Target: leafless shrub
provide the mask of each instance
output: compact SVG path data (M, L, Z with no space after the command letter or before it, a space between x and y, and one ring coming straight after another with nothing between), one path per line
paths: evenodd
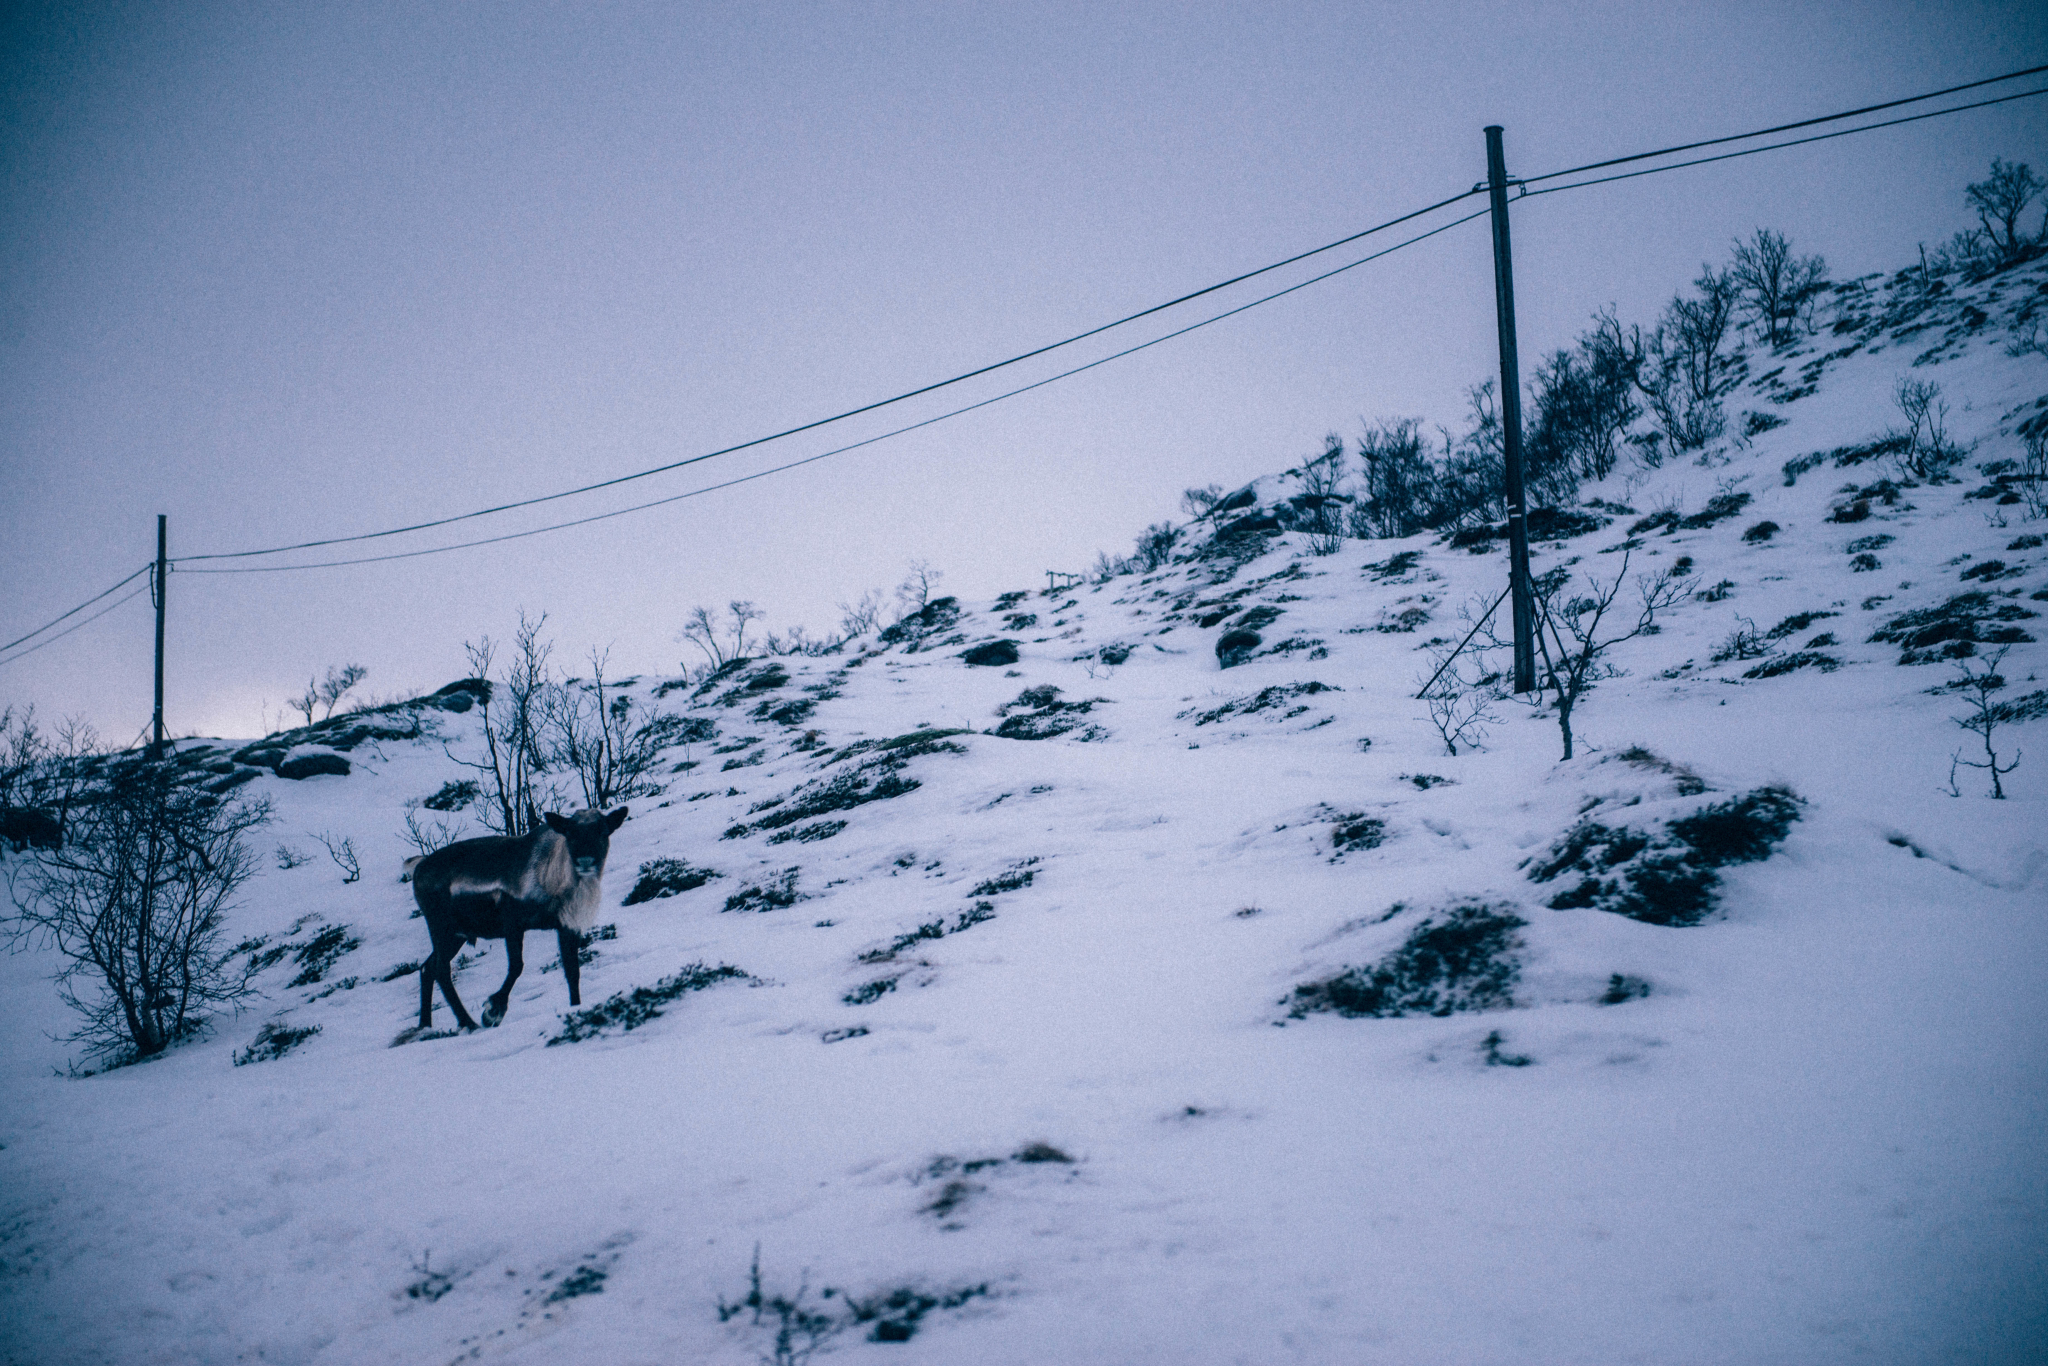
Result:
M876 629L879 624L882 596L879 590L869 590L853 603L841 602L837 606L841 612L840 630L842 641L849 640L867 634Z
M1487 672L1480 659L1463 657L1447 661L1441 650L1432 655L1434 679L1421 694L1450 757L1458 756L1461 745L1470 750L1482 749L1490 727L1501 721L1492 706L1503 697L1497 674Z
M415 807L407 810L404 820L406 840L418 851L419 855L424 856L455 842L464 836L465 826L461 821L435 820L431 826L423 825L418 809Z
M359 880L361 875L360 863L350 837L337 837L325 832L315 836L326 849L332 860L342 872L344 884L351 884Z
M1736 286L1728 275L1705 265L1695 283L1696 295L1673 297L1645 347L1645 362L1638 382L1652 415L1675 452L1701 449L1725 431L1725 417L1719 400L1731 384L1730 359L1722 351L1738 296Z
M1224 491L1221 486L1213 483L1202 487L1185 489L1182 495L1181 508L1192 519L1201 519L1209 516L1217 503L1223 499Z
M1969 710L1965 715L1951 718L1956 725L1980 737L1986 758L1980 761L1962 759L1960 750L1951 757L1950 790L1952 795L1960 795L1955 782L1956 769L1961 766L1988 771L1991 777L1993 799L2004 799L2002 776L2014 771L2022 755L2016 751L2011 761L2001 764L1994 742L1999 724L2010 718L1991 696L2006 686L2006 681L1997 671L2008 651L2008 647L1999 649L1982 660L1982 670L1973 670L1968 659L1955 661L1960 676L1949 685L1965 697Z
M251 991L248 971L236 971L224 926L236 893L256 869L245 835L269 821L268 803L223 800L182 781L171 765L132 762L106 767L82 794L62 848L40 851L9 879L16 916L8 928L11 939L47 943L63 962L56 976L64 1000L84 1021L70 1037L101 1059L119 1062L152 1057L200 1028L208 1007L235 1003Z
M727 617L723 623L708 609L701 605L694 606L677 635L678 640L694 646L706 656L706 670L713 672L746 655L748 630L751 623L762 619L766 614L749 601L735 600L728 603ZM686 660L683 666L687 675L690 666Z
M1804 307L1826 286L1827 264L1820 256L1800 257L1793 254L1788 240L1781 234L1760 226L1747 242L1737 240L1729 278L1763 338L1773 348L1788 338Z
M1171 561L1172 551L1182 533L1169 522L1154 523L1138 538L1133 559L1139 572L1149 573L1165 566Z
M1560 727L1565 761L1574 755L1573 716L1586 695L1600 682L1622 676L1622 671L1607 658L1613 647L1654 630L1656 618L1685 597L1684 581L1669 574L1636 578L1638 606L1633 622L1622 627L1609 619L1626 582L1630 552L1625 550L1613 579L1604 582L1590 575L1584 580L1585 592L1574 595L1569 574L1562 567L1534 580L1539 657Z
M1364 487L1362 499L1352 507L1348 518L1353 536L1399 538L1415 534L1428 525L1436 473L1429 440L1416 419L1390 419L1367 425L1357 447L1363 470Z
M1739 615L1736 619L1740 625L1712 652L1711 661L1717 663L1757 659L1771 654L1776 648L1764 632L1760 630L1751 618Z
M277 868L282 871L288 871L303 866L312 861L311 856L300 853L281 841L275 848L274 857Z
M1994 157L1989 177L1966 188L1966 200L1977 213L1984 237L2002 265L2016 264L2038 254L2048 242L2048 214L2038 234L2028 235L2019 227L2019 219L2047 186L2024 163L2012 164Z
M648 776L653 772L669 736L681 719L653 716L605 679L609 651L591 650L592 679L588 682L549 688L545 712L551 765L575 774L587 809L607 809L622 799L651 793Z
M288 700L288 704L303 715L307 726L313 723L315 710L323 708L323 719L332 716L341 699L367 676L367 669L358 664L350 664L337 668L330 665L323 680L310 680L304 693Z
M919 612L929 603L944 573L923 559L912 560L905 577L896 588L895 596L899 609L899 618Z
M1345 530L1344 505L1351 500L1341 492L1346 472L1347 452L1342 438L1334 432L1326 435L1323 453L1305 461L1291 474L1302 482L1302 493L1294 500L1300 511L1299 528L1307 534L1311 552L1319 556L1335 553L1342 545Z
M474 807L486 828L503 835L524 835L539 825L541 810L559 807L559 788L548 779L551 763L546 724L553 682L550 658L553 647L538 634L547 617L529 618L522 610L511 656L504 674L478 704L483 746L481 759L462 759L449 749L449 757L475 773L482 791ZM489 678L496 659L496 646L487 636L475 643L465 643L472 677Z
M2020 464L2011 481L2020 496L2028 518L2034 521L2048 516L2048 430L2037 430L2026 434Z
M1905 448L1895 457L1902 476L1928 480L1939 480L1963 458L1964 452L1949 439L1946 428L1947 404L1937 383L1902 377L1894 387L1894 400L1906 422L1906 427L1900 434L1906 438Z

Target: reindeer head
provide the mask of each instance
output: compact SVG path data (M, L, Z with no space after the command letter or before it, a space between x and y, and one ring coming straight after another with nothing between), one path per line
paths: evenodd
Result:
M576 877L580 879L597 877L601 872L608 853L609 837L627 817L629 809L622 807L610 814L587 809L568 817L549 812L544 818L548 827L567 841L569 854Z

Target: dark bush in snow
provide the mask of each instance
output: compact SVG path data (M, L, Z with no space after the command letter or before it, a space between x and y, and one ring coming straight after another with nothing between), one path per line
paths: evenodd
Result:
M1074 702L1060 701L1061 690L1050 684L1023 690L1016 699L997 709L1004 720L988 733L1002 738L1024 740L1041 740L1076 731L1080 740L1100 739L1104 733L1100 728L1082 719L1097 705L1108 701L1100 698Z
M1743 678L1754 680L1770 679L1805 668L1813 668L1829 673L1840 667L1840 660L1816 650L1805 650L1771 659L1744 672Z
M1685 926L1698 924L1714 911L1720 884L1719 867L1767 858L1799 817L1800 800L1784 788L1765 787L1726 802L1705 806L1689 816L1670 822L1661 836L1587 821L1574 828L1529 875L1534 882L1550 882L1571 871L1583 875L1575 885L1555 895L1548 904L1554 909L1595 908L1656 925Z
M247 1048L235 1054L231 1062L238 1067L254 1062L278 1059L322 1030L320 1025L290 1026L272 1021L266 1024Z
M969 665L982 667L1005 666L1017 663L1019 658L1018 642L1010 639L1000 639L976 646L962 653L959 657Z
M1769 630L1765 637L1770 640L1777 640L1805 630L1815 621L1834 617L1839 614L1829 610L1814 610L1793 614L1783 619Z
M721 875L717 871L693 867L685 859L659 858L640 865L636 883L620 904L628 906L671 896L702 886Z
M2035 639L2023 629L2005 623L2034 618L2039 614L1980 590L1955 595L1939 606L1897 613L1869 638L1875 643L1892 643L1901 646L1900 665L1923 664L1973 656L1979 644L2029 643Z
M1355 813L1338 817L1332 831L1332 848L1337 855L1376 848L1385 842L1385 822L1360 813Z
M1248 660L1264 641L1256 631L1234 627L1218 639L1216 649L1219 666L1225 670Z
M458 780L444 783L436 793L422 800L421 804L425 809L443 812L456 811L466 806L478 796L480 789L478 783L472 780Z
M1371 968L1351 968L1331 978L1297 987L1290 1003L1290 1015L1297 1019L1314 1012L1333 1011L1343 1016L1384 1018L1420 1014L1446 1016L1453 1013L1507 1008L1513 1004L1511 990L1520 973L1514 954L1521 942L1515 932L1527 923L1508 908L1475 903L1460 906L1419 923L1399 948Z
M1677 523L1681 529L1703 529L1738 515L1752 500L1752 495L1743 492L1718 495L1710 499L1702 511L1683 518Z
M923 640L952 628L960 617L960 607L957 597L948 596L932 600L879 633L879 640L885 644L904 644L914 651Z
M726 963L710 969L699 961L651 986L618 993L596 1006L567 1014L562 1031L548 1041L549 1046L597 1037L610 1028L628 1032L663 1014L663 1008L687 993L704 989L730 979L752 980L746 972Z
M1782 528L1775 521L1766 520L1756 523L1744 531L1742 539L1745 543L1759 544L1767 542Z
M748 884L727 898L722 911L751 911L760 912L792 906L805 897L796 890L801 870L793 866L780 874L759 884Z
M1194 718L1197 726L1218 722L1235 715L1253 715L1285 706L1285 711L1273 719L1284 721L1308 712L1311 708L1305 705L1288 705L1297 697L1343 690L1334 686L1312 680L1305 683L1269 686L1253 696L1233 699L1214 709L1204 712L1191 709L1178 714L1178 719Z

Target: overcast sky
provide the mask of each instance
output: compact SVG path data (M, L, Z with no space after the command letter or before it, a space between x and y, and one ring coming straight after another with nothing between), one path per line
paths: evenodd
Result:
M1484 175L1483 125L1505 124L1511 172L1522 175L1899 97L2048 60L2048 13L2035 4L1097 4L8 6L0 109L0 641L22 634L143 564L166 512L174 557L368 532L617 476L793 426L1026 350L1465 190ZM752 598L777 626L830 627L837 601L891 585L919 558L968 596L1041 585L1046 568L1078 570L1176 509L1181 488L1269 473L1379 415L1456 422L1462 391L1495 367L1490 243L1482 220L1193 335L909 436L666 507L479 550L311 572L171 576L167 718L176 733L249 734L326 665L361 661L377 694L432 687L463 674L463 640L508 634L520 609L545 613L562 657L610 644L620 672L673 672L688 650L673 638L690 606ZM1516 205L1514 226L1522 353L1531 365L1608 303L1642 322L1736 235L1772 225L1846 275L1897 267L1967 223L1960 192L1994 157L2048 163L2048 98ZM1250 285L989 378L823 430L579 499L298 559L389 553L524 529L703 487L910 423L1099 356L1253 297ZM87 715L119 743L149 719L152 627L147 595L0 672L0 701Z

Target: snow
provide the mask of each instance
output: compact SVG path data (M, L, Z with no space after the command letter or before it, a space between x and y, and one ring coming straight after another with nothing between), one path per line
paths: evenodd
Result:
M351 775L249 783L278 810L265 837L316 857L251 883L232 932L294 943L333 923L363 941L311 988L274 966L255 1007L153 1063L74 1079L46 955L0 958L0 1341L10 1362L755 1361L773 1356L772 1324L717 1311L745 1294L757 1246L764 1289L823 1312L895 1289L987 1292L926 1314L903 1344L846 1326L816 1359L974 1363L2031 1361L2048 1335L2048 1095L2039 1026L2048 1003L2048 788L2031 753L1995 803L1968 772L1947 795L1958 699L1927 691L1954 674L1866 640L1887 615L1962 592L1958 555L2024 565L2016 603L2048 585L2048 552L2004 549L2029 526L1959 484L1920 487L1852 527L1824 520L1846 472L1824 465L1784 485L1785 459L1880 435L1901 373L1938 378L1974 463L2017 452L2011 427L2046 385L2039 358L2006 356L1995 330L1914 371L1915 343L1865 347L1725 465L1637 471L1583 495L1693 511L1728 486L1755 495L1739 518L1642 542L1633 570L1692 556L1697 586L1734 581L1725 601L1685 600L1579 711L1580 757L1561 764L1555 720L1505 703L1483 750L1447 756L1414 692L1461 605L1498 593L1506 561L1419 538L1314 556L1291 534L1202 599L1282 574L1242 600L1285 608L1264 636L1325 645L1218 671L1213 628L1163 618L1213 567L1195 562L1016 604L964 603L957 643L786 661L780 700L836 688L795 730L640 679L637 697L715 719L721 733L614 835L602 917L618 928L582 973L586 1006L699 962L752 975L685 995L635 1030L550 1048L568 1001L543 936L499 1028L390 1046L417 1016L417 975L380 979L428 947L398 872L406 806L461 774L434 738L360 745ZM1799 794L1804 815L1772 858L1726 868L1720 914L1701 926L1666 929L1591 910L1553 911L1522 869L1586 813L1644 828L1771 783ZM1514 1009L1438 1018L1290 1017L1293 987L1385 956L1424 915L1470 900L1510 904L1526 922ZM826 755L928 725L972 731L904 768L918 790L834 814L847 828L816 842L719 837L759 803L851 766ZM1832 629L1841 669L1752 681L1708 658L1745 616L1762 628L1807 609L1837 612L1782 645ZM1107 734L1021 742L992 736L998 706L1049 683ZM638 865L665 856L722 873L700 889L623 908ZM1536 558L1611 577L1629 518ZM781 910L722 912L729 895L792 867L807 898ZM1332 686L1282 707L1196 724L1224 702L1313 678ZM321 1029L279 1060L231 1065L268 1020ZM1386 823L1380 847L1335 854L1330 822L1359 812ZM1015 670L965 666L959 652L992 636L1023 641ZM2036 688L2048 645L2018 644L2004 663L2015 694ZM495 946L459 976L471 1008L500 980ZM980 901L994 916L862 963L934 919L952 929ZM1700 776L1703 796L1622 753L1636 744ZM344 885L319 835L352 838L365 876ZM1880 572L1854 573L1843 544L1883 530ZM1596 1003L1614 973L1650 983L1645 999ZM1414 573L1388 580L1365 571L1402 548L1421 552ZM475 712L436 718L458 752L476 737ZM1414 634L1371 629L1420 603L1433 619ZM1137 647L1120 667L1081 656L1116 641ZM975 887L1024 867L1030 885L977 895ZM2039 720L2013 728L2015 746L2045 753ZM890 976L896 986L861 1006L846 994ZM1767 517L1784 530L1755 546L1740 531ZM1019 1161L1038 1142L1073 1160Z

